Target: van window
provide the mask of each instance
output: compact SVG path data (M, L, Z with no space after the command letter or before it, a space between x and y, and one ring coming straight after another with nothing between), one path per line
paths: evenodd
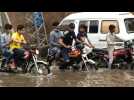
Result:
M116 30L115 31L116 34L119 33L119 25L117 20L103 20L101 24L101 33L105 34L109 32L109 26L112 24L116 26Z
M99 21L97 20L91 20L89 24L89 33L98 33L98 31Z
M123 20L125 21L125 25L126 27L127 33L134 33L134 18L130 18Z
M88 21L81 21L79 22L79 27L80 25L84 25L87 26L88 29ZM78 31L80 30L78 29ZM85 31L88 32L88 31ZM87 30L87 29L86 29Z

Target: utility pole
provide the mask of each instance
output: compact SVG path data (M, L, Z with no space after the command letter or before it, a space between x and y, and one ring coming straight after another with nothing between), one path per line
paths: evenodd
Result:
M47 34L46 30L44 17L43 13L42 11L42 15L43 19L42 17L43 21L43 26L45 34L45 38L47 45L48 43Z

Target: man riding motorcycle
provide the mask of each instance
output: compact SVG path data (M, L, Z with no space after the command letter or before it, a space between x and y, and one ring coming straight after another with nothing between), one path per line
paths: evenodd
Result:
M53 55L54 53L54 57L57 59L59 58L61 51L61 47L60 49L61 45L59 44L59 40L62 36L63 38L63 32L60 31L60 26L58 26L50 33L49 44L49 55Z
M71 49L73 42L74 39L76 43L77 42L80 42L77 38L74 31L75 27L75 24L74 23L70 23L68 26L68 29L64 32L64 36L60 38L59 42L62 47L61 50L62 55L64 59L64 64L60 66L60 69L66 69L69 62L70 62L70 58L68 54Z
M2 35L1 33L0 40L0 45L2 52L2 59L1 70L5 70L6 67L9 67L13 69L15 67L13 63L13 58L12 53L9 49L10 44L12 40L11 39L12 27L13 26L9 24L5 24L5 28L4 26L5 31Z
M12 43L10 44L10 48L13 52L13 55L15 62L19 62L20 57L23 57L24 55L25 50L23 49L23 45L27 44L27 43L23 35L25 31L24 30L24 26L22 25L18 25L17 28L17 32L13 33L11 39L12 37Z
M83 24L82 23L79 27L79 32L77 36L77 39L81 42L77 44L79 45L80 44L86 45L84 46L89 48L86 49L93 48L94 48L94 47L90 41L87 36L87 32L86 34L87 30L87 26Z

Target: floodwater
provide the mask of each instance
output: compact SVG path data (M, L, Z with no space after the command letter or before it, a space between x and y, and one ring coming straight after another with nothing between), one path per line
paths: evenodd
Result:
M69 71L62 72L57 69L56 68L53 72L53 74L48 76L33 76L27 73L28 74L13 74L5 73L1 72L0 75L0 86L3 87L116 87L114 86L121 87L133 87L134 85L134 71L124 70L116 70L118 69L113 70L103 69L99 69L98 71L80 72L74 72L67 70Z

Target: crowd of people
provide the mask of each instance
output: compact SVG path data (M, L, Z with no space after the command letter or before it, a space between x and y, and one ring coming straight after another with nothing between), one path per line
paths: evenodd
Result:
M75 31L74 33L75 25L74 23L70 23L69 25L62 27L64 26L58 26L58 22L53 24L54 28L50 33L49 42L48 40L50 53L55 53L55 58L58 59L61 54L65 62L58 68L62 69L66 69L66 66L69 61L70 63L70 58L68 54L68 53L72 47L72 45L82 46L81 45L81 44L86 46L90 48L95 48L87 36L87 26L83 24L80 25L79 28L77 36L76 35ZM13 26L9 24L6 24L4 28L4 34L3 32L0 36L0 47L2 54L2 58L1 69L4 69L5 67L5 66L14 71L16 70L16 66L14 62L17 61L19 56L23 56L25 51L23 47L27 44L27 42L24 36L25 31L25 27L22 25L18 25L15 33L12 30ZM109 67L110 69L113 61L113 57L114 43L115 38L117 38L115 34L114 35L116 27L114 25L110 25L109 28L109 32L106 38L107 40L107 46L109 53Z
M83 24L80 25L79 28L77 36L76 35L74 31L75 27L75 24L74 23L70 23L70 24L63 28L63 26L58 26L55 28L54 29L50 34L49 42L50 50L51 52L55 52L56 56L55 56L57 60L59 58L60 54L61 54L64 59L64 61L65 63L58 68L62 69L66 69L68 61L69 63L70 61L70 59L68 54L70 49L71 49L72 45L74 45L73 42L74 39L75 41L75 45L80 46L81 46L81 44L90 48L94 48L96 47L92 44L87 36L87 26ZM116 29L115 25L112 25L112 23L109 27L109 32L106 37L107 43L107 48L109 55L109 62L108 66L111 70L111 68L113 61L113 52L115 48L114 49L115 43L115 39L119 38L115 35L115 29Z
M75 27L75 24L74 23L70 23L69 25L62 27L64 26L58 26L53 30L52 31L50 34L49 42L50 50L51 52L55 52L56 56L55 54L55 58L58 59L61 54L64 60L64 63L58 68L62 69L66 69L67 67L67 63L71 62L70 61L70 58L68 54L71 49L73 45L81 46L81 44L86 45L90 48L94 48L94 47L91 43L89 39L87 37L87 32L86 34L87 27L84 25L80 25L79 30L79 32L77 36L76 35L74 31ZM88 41L85 41L86 40Z

